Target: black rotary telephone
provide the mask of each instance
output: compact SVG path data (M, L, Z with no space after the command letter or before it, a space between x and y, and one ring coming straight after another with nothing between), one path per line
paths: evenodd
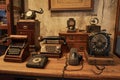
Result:
M43 12L44 12L42 8L41 7L39 11L35 10L32 10L30 9L26 12L21 15L21 19L35 19L36 17L36 13L43 14Z
M89 35L88 48L88 52L90 55L99 56L108 56L110 51L110 36L108 35L111 35L105 32L99 32L97 33L92 33Z
M48 61L48 58L45 56L38 54L34 54L28 61L26 65L27 67L32 68L44 68L46 65Z

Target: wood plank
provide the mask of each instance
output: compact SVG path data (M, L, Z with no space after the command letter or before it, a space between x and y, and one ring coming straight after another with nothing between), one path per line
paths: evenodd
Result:
M24 62L22 63L5 62L4 63L3 57L4 59L4 55L0 57L0 74L5 74L27 76L31 76L36 77L40 76L47 77L62 77L63 75L63 70L65 66L66 58L64 55L62 58L49 58L49 62L48 63L44 69L32 68L27 68L26 65L27 61ZM111 79L115 78L116 79L120 79L120 60L119 58L115 58L116 65L105 66L105 68L101 74L99 75L96 74L92 71L99 72L94 65L89 65L84 55L84 53L79 53L82 55L83 55L84 62L83 63L83 67L82 69L77 71L77 69L80 69L81 68L81 64L77 66L67 66L67 70L64 71L64 77L67 78L76 78L83 79L81 78L86 79L96 79L100 78L102 79L106 79L110 78ZM67 57L69 54L70 53L67 53ZM28 60L30 58L26 59Z

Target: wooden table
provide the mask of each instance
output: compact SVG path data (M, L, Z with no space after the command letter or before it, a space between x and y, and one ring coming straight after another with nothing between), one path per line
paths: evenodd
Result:
M1 56L0 59L0 74L3 75L1 74L12 75L23 76L34 77L38 78L39 77L51 77L62 78L63 76L63 70L65 66L66 59L64 55L63 57L58 59L50 58L49 57L49 61L46 67L45 68L45 69L28 68L26 66L27 61L26 61L22 63L5 62L3 60L4 56ZM120 60L119 58L115 58L116 65L112 66L106 66L103 72L99 75L98 75L92 72L94 71L98 71L94 65L89 65L87 62L85 56L84 58L83 68L82 70L74 71L67 71L70 70L76 70L81 68L81 65L77 66L67 66L67 70L64 71L64 78L68 78L81 79L96 79L100 78L105 79L111 79L115 78L116 79L120 79Z

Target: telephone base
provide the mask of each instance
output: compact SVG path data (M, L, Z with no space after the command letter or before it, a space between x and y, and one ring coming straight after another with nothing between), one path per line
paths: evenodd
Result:
M94 65L115 65L114 58L113 60L113 55L112 54L106 57L107 56L103 57L105 56L101 57L98 57L92 56L87 53L87 52L86 50L85 55L87 60L89 64Z

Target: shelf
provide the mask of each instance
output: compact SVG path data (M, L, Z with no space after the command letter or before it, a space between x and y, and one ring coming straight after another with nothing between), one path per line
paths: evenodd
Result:
M0 3L0 9L6 9L6 5L1 4L3 5L1 5Z
M7 24L2 24L4 25L0 25L0 29L8 29L8 28Z

